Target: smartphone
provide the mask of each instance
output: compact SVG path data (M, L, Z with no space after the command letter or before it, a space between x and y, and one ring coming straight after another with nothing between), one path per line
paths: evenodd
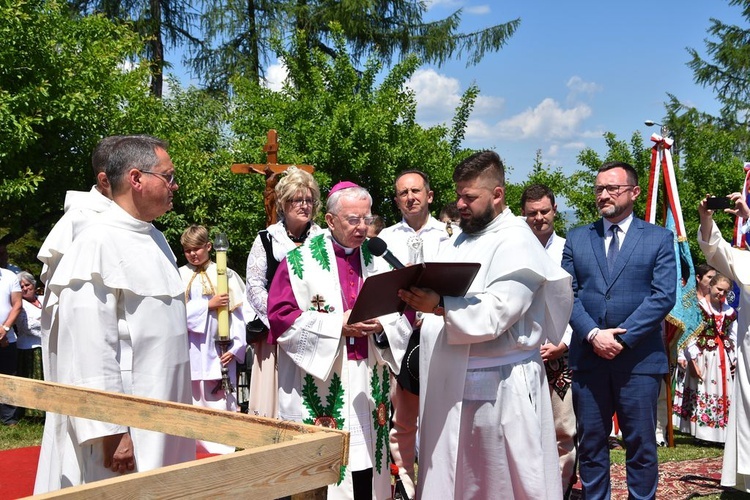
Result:
M706 208L712 210L718 210L730 208L734 208L734 204L732 200L726 197L708 197L706 204Z

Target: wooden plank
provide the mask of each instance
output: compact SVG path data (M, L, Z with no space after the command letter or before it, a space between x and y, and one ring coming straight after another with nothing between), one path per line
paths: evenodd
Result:
M94 499L111 500L139 498L177 499L188 498L238 498L269 499L306 492L338 481L341 461L341 435L328 432L298 435L293 441L204 459L145 472L88 484L33 497L39 499ZM297 498L311 498L318 492L310 492Z
M247 449L288 441L301 434L329 432L342 434L342 453L346 464L348 457L348 433L304 424L205 408L196 406L139 397L4 375L0 375L0 402L26 408L31 408L161 432L172 435L221 443Z

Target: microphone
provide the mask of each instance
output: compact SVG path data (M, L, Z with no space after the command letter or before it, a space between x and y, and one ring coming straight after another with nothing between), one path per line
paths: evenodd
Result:
M383 257L394 269L400 269L405 267L387 248L385 241L378 237L375 237L368 240L367 244L368 248L373 255Z

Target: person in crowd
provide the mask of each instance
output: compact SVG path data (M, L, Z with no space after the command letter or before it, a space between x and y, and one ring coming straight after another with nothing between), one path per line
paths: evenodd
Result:
M709 264L722 274L733 280L740 288L740 306L738 307L735 382L726 430L721 484L750 494L750 335L746 334L750 326L750 255L743 249L733 248L731 244L724 240L720 231L713 220L713 210L707 209L706 199L701 201L698 209L700 221L698 242ZM750 211L741 193L737 192L728 196L735 204L724 212L750 220ZM747 232L747 225L742 229Z
M672 408L672 422L674 427L679 429L683 432L690 434L689 423L683 420L683 398L685 383L688 376L688 360L686 356L685 347L687 343L683 341L677 343L683 347L677 349L677 365L674 370L674 394ZM702 311L701 302L709 295L710 289L710 282L716 274L716 270L711 266L705 263L695 266L696 284L695 290L696 294L696 302L693 306ZM661 445L664 441L662 436L660 441L659 429L657 426L657 442Z
M373 238L379 235L384 228L384 222L383 218L379 215L373 214L373 223L368 226L367 238Z
M468 157L455 168L454 174L462 234L440 249L438 259L448 262L478 262L482 265L464 297L440 296L432 290L413 287L398 294L414 310L434 313L425 315L421 330L418 498L513 498L558 499L562 497L559 463L551 405L540 348L546 340L558 345L568 323L573 300L570 276L549 258L526 223L514 215L506 205L504 165L495 151L482 151Z
M279 418L347 430L350 434L348 457L338 484L329 486L328 497L363 499L391 497L388 439L390 369L398 370L412 327L406 317L396 313L349 324L350 313L364 281L372 274L390 269L384 259L373 256L364 245L368 226L372 221L371 209L372 199L367 190L347 180L332 186L327 202L325 218L329 231L307 239L305 243L288 254L277 270L268 297L269 328L279 345L278 361L279 381Z
M106 176L114 202L76 236L57 265L46 288L57 297L57 341L50 355L58 360L53 370L49 370L49 381L187 404L192 403L184 289L173 254L164 236L153 226L152 221L172 209L172 200L177 187L174 168L165 143L155 138L140 136L119 138L110 148ZM44 485L70 486L118 476L132 471L144 471L195 459L195 440L103 422L67 416L53 432L54 439L42 443L55 449L48 453L42 450L41 457L54 456L54 460L41 463L37 472L47 479L36 483L35 494L50 490ZM122 342L131 346L128 357L122 353Z
M705 263L695 267L696 283L696 295L699 303L709 294L710 288L710 283L716 274L716 270L711 266Z
M43 368L41 348L41 319L42 305L36 293L37 282L33 275L26 271L22 271L17 275L20 283L22 299L22 311L16 322L18 357L18 375L29 379L43 380ZM44 416L42 411L30 409L19 410L18 416L37 417Z
M244 363L245 351L245 324L242 307L245 294L245 284L232 269L226 268L228 293L218 293L218 280L217 265L209 259L212 247L206 227L194 224L185 229L180 240L188 264L179 268L185 290L193 405L236 412L238 408L237 398L234 392L226 392L222 379L222 366L227 367L229 380L237 381L237 362ZM229 308L229 337L232 343L222 354L216 341L219 328L217 311L221 308ZM198 440L196 451L200 453L223 454L235 451L235 446Z
M384 229L378 236L386 242L388 250L401 262L406 265L422 263L434 259L440 244L450 238L446 230L446 226L431 215L429 208L434 196L427 174L418 170L406 170L398 174L394 183L395 194L394 200L402 216L401 221ZM390 433L391 454L399 472L399 478L408 498L414 498L416 493L415 478L415 466L419 405L419 384L410 377L406 363L407 357L401 367L398 378L392 376L391 398L393 409L392 427ZM419 343L418 323L409 344L417 347Z
M105 172L111 148L123 136L109 136L100 140L93 152L91 159L95 185L87 192L67 191L64 202L64 215L59 219L45 239L36 257L43 263L40 279L45 285L45 293L43 297L41 322L42 334L42 364L45 380L52 380L50 373L57 371L56 357L51 357L49 353L57 351L57 296L49 290L48 286L57 266L76 235L87 224L99 213L107 209L111 204L111 191ZM59 446L52 443L57 434L68 436L63 430L68 418L51 412L46 412L41 452L51 454L40 457L34 491L43 492L61 489L60 477L76 477L80 474L77 461L68 460L65 464L58 462L62 456L75 456L75 444L71 441L64 443L68 451L58 453ZM68 472L50 474L48 468L57 471L67 468ZM130 349L129 344L122 342L121 347L126 353Z
M445 224L445 229L449 236L452 236L460 234L460 214L458 210L456 202L449 202L441 210L439 214L438 219Z
M575 444L576 422L571 389L572 375L568 361L568 353L572 330L568 325L560 343L556 345L551 342L542 343L541 352L549 385L562 478L562 488L566 499L577 480L575 469ZM554 224L557 208L553 191L545 185L533 184L525 188L521 196L521 213L534 234L554 262L561 263L565 239L556 234Z
M13 327L22 310L22 296L20 283L16 274L12 271L5 268L0 268L0 319L2 323L0 329L0 373L7 375L16 375L18 355L17 350L17 338ZM0 423L6 426L13 426L17 424L16 413L17 408L12 405L0 402Z
M612 417L616 411L626 450L627 483L629 495L634 498L654 498L658 481L658 469L655 434L657 403L660 382L669 367L662 337L662 322L674 305L676 298L676 263L672 232L634 217L633 208L640 191L637 174L632 166L623 162L609 162L600 167L594 183L597 207L602 218L593 223L575 228L568 233L563 254L563 267L572 275L575 300L570 322L573 330L569 354L570 367L573 371L573 397L577 421L579 473L585 498L608 498L611 486L608 438L612 425Z
M247 259L246 276L246 290L248 302L256 316L255 323L260 338L253 345L253 361L249 392L248 411L252 414L274 418L278 417L278 403L277 344L268 331L269 323L267 309L268 290L278 266L288 252L303 244L307 239L321 233L322 229L314 222L320 206L320 191L317 183L311 174L296 168L290 168L278 181L275 188L276 209L279 221L260 232L254 241Z
M684 351L689 368L680 398L676 398L674 405L678 410L680 431L693 435L697 440L723 444L726 439L726 427L730 408L736 360L735 347L737 328L737 312L725 302L727 294L732 288L732 280L721 274L716 274L709 283L709 293L701 299L700 304L703 320L702 328L686 338L683 345L678 345L678 351Z

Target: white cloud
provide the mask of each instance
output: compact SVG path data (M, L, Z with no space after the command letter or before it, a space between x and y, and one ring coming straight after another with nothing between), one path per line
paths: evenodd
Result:
M515 138L520 139L535 138L548 140L553 139L565 139L575 136L578 128L583 121L591 115L591 108L585 104L579 104L573 107L564 109L554 100L550 98L545 98L534 109L530 108L506 120L500 121L493 127L498 135L504 138Z
M456 78L448 77L437 72L433 69L418 69L406 84L407 87L413 90L417 104L417 118L420 123L427 126L442 123L450 122L465 90L461 88L461 83ZM481 95L481 91L475 102L472 116L478 116L495 115L501 110L505 102L502 98Z
M566 85L569 91L567 98L567 102L570 103L576 102L582 99L590 99L595 94L602 91L604 89L601 85L594 82L590 82L584 81L580 76L573 76L568 81Z
M284 83L288 76L288 70L283 60L277 58L277 62L271 65L266 69L264 85L268 88L274 91L281 91Z
M469 14L481 15L490 14L491 10L489 5L483 4L485 5L481 5L465 7L463 11Z

